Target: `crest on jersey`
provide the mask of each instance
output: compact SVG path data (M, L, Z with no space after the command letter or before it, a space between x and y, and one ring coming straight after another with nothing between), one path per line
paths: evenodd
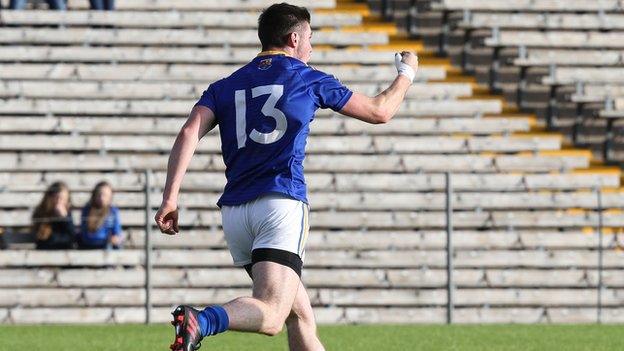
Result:
M265 58L267 59L262 59L258 64L258 69L262 70L266 70L270 68L272 65L272 58Z

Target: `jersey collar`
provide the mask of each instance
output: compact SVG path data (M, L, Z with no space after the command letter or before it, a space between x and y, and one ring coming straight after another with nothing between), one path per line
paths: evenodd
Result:
M275 50L266 50L268 51L263 51L258 54L257 57L275 55L279 55L290 56L285 51Z

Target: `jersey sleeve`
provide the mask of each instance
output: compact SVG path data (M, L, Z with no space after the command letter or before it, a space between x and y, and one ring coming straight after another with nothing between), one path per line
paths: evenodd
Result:
M307 67L300 72L303 80L307 84L309 91L317 106L324 109L329 108L335 111L340 111L352 96L353 92L341 83L336 77L314 69L310 67Z
M216 100L214 88L214 84L211 84L203 93L201 97L195 105L196 106L204 106L208 108L216 114Z

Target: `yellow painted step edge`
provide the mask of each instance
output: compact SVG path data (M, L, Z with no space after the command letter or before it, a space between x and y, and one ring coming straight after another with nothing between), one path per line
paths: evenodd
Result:
M571 170L571 173L578 174L606 174L621 175L622 171L619 167L613 167L606 166L602 167L592 167L580 169L575 169Z
M538 155L543 156L549 157L572 156L576 156L585 157L591 159L593 155L590 150L582 149L563 149L561 150L544 150L538 151Z

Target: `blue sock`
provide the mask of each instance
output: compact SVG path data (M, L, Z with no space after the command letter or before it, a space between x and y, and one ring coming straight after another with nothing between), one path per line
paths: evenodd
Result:
M229 326L229 318L224 308L218 305L214 305L206 308L198 314L198 320L202 335L203 337L221 333L227 330Z

